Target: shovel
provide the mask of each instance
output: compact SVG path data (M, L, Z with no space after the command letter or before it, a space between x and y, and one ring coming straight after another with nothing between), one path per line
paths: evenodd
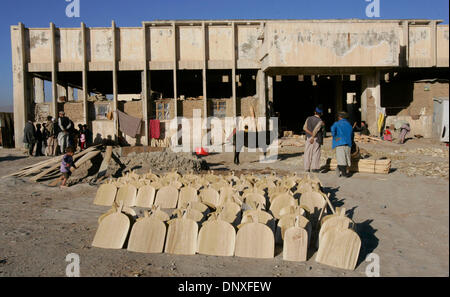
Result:
M186 214L184 213L182 218L177 218L169 221L168 224L169 225L168 229L166 242L165 249L165 253L173 254L186 255L194 255L197 250L198 228L198 224L193 220L185 218Z
M126 215L121 213L123 206L123 202L120 202L119 206L117 209L117 211L105 217L100 223L92 243L92 246L101 248L114 249L120 249L122 248L127 237L130 226L130 220Z
M144 218L139 218L133 226L128 243L128 250L130 251L144 253L162 253L163 251L164 244L166 232L166 227L164 223L160 220L152 216L149 216L149 212L145 210L144 214Z
M254 216L253 222L242 225L238 231L236 237L235 256L239 257L254 258L259 258L266 259L274 257L274 252L275 244L273 231L267 226L261 223L257 223L258 219Z
M300 226L300 216L296 216L294 226L287 229L284 235L283 250L283 260L290 261L307 261L307 252L309 236L307 230L301 227Z
M204 222L200 230L198 237L198 253L201 254L217 256L233 256L235 247L236 233L234 227L229 223L224 221L219 218L215 218Z

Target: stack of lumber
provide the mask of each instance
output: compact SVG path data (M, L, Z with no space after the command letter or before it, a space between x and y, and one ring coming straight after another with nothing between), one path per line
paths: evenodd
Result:
M349 171L355 172L366 173L385 174L389 174L391 167L391 160L389 159L376 160L370 159L352 159L352 164ZM326 167L327 166L329 170L335 170L337 167L337 160L328 158Z
M63 156L62 155L26 167L17 172L4 177L30 177L30 180L35 182L52 177L57 174L59 175L59 170L61 165L61 161ZM100 153L99 146L93 146L81 152L74 154L73 158L75 162L75 166L78 167L84 163L90 160Z
M188 174L182 175L176 172L158 175L151 172L141 175L132 172L122 177L109 180L98 189L94 204L113 207L102 215L92 245L96 247L111 249L127 248L127 251L145 253L164 253L186 255L203 254L207 255L266 259L275 258L275 242L283 245L283 261L307 261L308 250L320 239L319 230L323 216L328 213L328 205L334 215L335 211L327 196L321 190L320 180L307 174L303 176L292 175L279 177L274 174L258 176L251 174L233 175L216 175L212 172L205 174ZM351 259L359 253L358 244L352 245L349 251L345 245L339 248L339 253L330 254L330 250L336 249L336 241L330 232L323 238L324 257L320 258L321 263L347 269L354 269L354 265L340 255L351 255ZM132 207L146 208L145 217L138 217ZM359 237L352 233L353 241L357 243ZM127 237L129 245L125 246Z
M355 134L354 137L354 141L360 143L381 142L384 141L378 138L365 135L361 135Z

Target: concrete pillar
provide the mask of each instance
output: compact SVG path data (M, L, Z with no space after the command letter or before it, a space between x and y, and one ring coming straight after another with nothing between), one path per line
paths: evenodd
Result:
M23 148L23 132L25 124L28 118L28 114L29 108L27 103L28 101L28 95L26 83L28 82L26 70L25 49L24 47L25 43L25 35L24 33L25 29L23 24L19 22L19 26L11 26L12 63L13 75L13 87L14 109L14 125L15 147L18 148Z
M431 41L430 39L431 45L431 67L436 67L437 65L437 22L432 20L429 26L430 26L431 36Z
M82 101L83 103L83 116L85 124L89 125L88 116L88 101L87 103L88 95L88 63L87 56L86 27L84 23L81 23L82 43L83 43L82 52L83 67L82 76L82 87L83 87L82 91L78 91L78 100Z
M178 115L178 111L177 100L178 96L177 85L177 63L177 41L176 30L176 26L175 22L172 23L173 39L173 45L174 49L173 54L173 80L174 100L174 117L176 118Z
M149 114L148 110L149 110L148 106L150 90L149 85L148 59L147 47L146 45L149 44L147 39L146 28L145 23L143 26L143 43L145 46L144 53L144 61L142 76L142 104L143 112L144 130L144 134L143 145L147 146L150 144L149 133Z
M57 52L56 45L56 31L54 23L50 23L51 37L51 44L52 66L52 71L51 75L52 79L52 114L54 118L56 118L58 113L58 89L57 87L58 77L56 55L56 50Z
M378 131L377 122L380 111L381 105L380 75L379 70L374 72L362 75L362 81L361 110L361 120L366 121L369 126L369 129L373 135L379 135Z
M208 118L207 101L207 59L208 59L206 51L207 51L207 34L205 22L202 22L202 26L203 46L203 61L202 76L203 96L203 114L204 118Z
M112 21L112 27L111 27L113 39L112 48L113 46L113 58L112 62L113 74L113 102L114 124L114 131L115 135L114 136L116 141L118 140L119 132L119 127L117 111L118 109L118 79L117 58L117 46L116 29L116 25L114 21Z
M45 101L45 95L44 80L37 77L35 77L33 78L34 96L34 102L37 103L44 103Z
M258 70L256 78L256 88L258 100L258 104L257 109L255 112L257 112L257 116L261 116L261 117L266 115L266 103L267 97L266 99L267 89L267 84L266 86L267 77L265 73L261 70Z
M236 27L234 22L231 23L232 31L232 91L233 111L233 116L236 117L237 115L236 94L236 68L237 64L236 57Z

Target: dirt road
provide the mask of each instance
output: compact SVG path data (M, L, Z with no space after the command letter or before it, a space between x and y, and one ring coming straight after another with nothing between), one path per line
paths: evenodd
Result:
M332 203L336 206L344 206L357 225L357 231L363 241L358 265L355 271L346 271L319 264L314 261L315 255L311 255L305 264L282 261L281 248L277 247L275 259L263 260L206 256L177 256L166 254L140 254L119 250L107 250L90 247L97 225L97 218L109 208L92 205L97 188L86 184L78 184L65 190L31 182L26 179L6 178L0 179L0 276L65 276L66 254L77 253L81 260L80 272L82 276L364 276L368 262L363 261L370 252L380 256L380 276L449 276L449 205L448 150L444 145L424 140L411 140L404 146L393 144L364 144L364 149L393 157L393 173L388 175L356 174L351 179L337 178L334 172L318 174L326 191L331 193ZM206 158L213 170L243 170L256 171L268 168L277 171L279 175L303 171L302 159L303 147L286 147L279 152L280 160L271 164L258 163L258 155L254 153L242 153L240 168L232 164L233 158L231 154L214 154ZM19 150L0 149L0 176L14 172L27 165L35 163L43 158L28 158ZM432 168L443 166L431 177L425 174L431 170L418 171L411 174L407 171L415 163L420 164L430 163ZM437 149L429 155L416 149L424 147ZM325 143L324 156L332 153Z

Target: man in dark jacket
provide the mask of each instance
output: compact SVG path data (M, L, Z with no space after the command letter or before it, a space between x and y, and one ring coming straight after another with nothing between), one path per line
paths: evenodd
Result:
M34 145L36 141L35 134L36 136L36 132L35 127L32 121L30 120L29 119L25 125L24 132L24 136L23 141L25 145L25 146L28 150L28 155L31 156L33 155Z
M57 121L60 131L58 135L58 142L60 149L61 154L64 154L66 149L69 145L70 138L70 132L73 127L72 125L73 125L69 118L65 116L65 112L61 111L59 113L59 117Z

